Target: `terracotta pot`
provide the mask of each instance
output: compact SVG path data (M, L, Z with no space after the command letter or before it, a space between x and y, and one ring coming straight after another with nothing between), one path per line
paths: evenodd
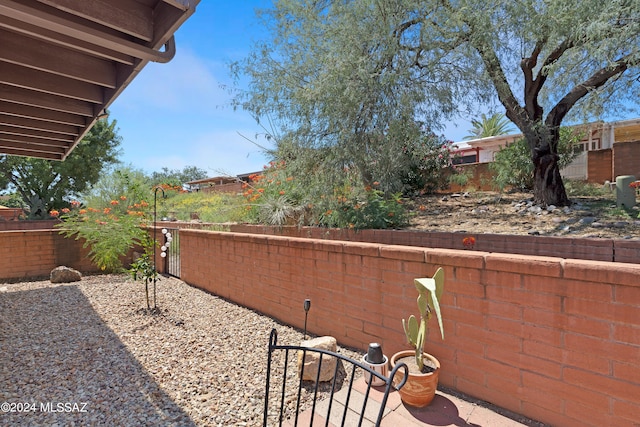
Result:
M427 353L423 353L423 357L432 361L436 368L433 372L427 373L409 373L409 377L405 385L398 391L402 401L406 404L416 407L424 407L429 405L432 401L435 395L437 387L440 364L438 360L433 356ZM399 360L405 357L410 357L415 358L415 351L411 350L406 350L394 354L391 359L391 370L395 367ZM394 384L399 384L402 380L404 376L404 372L402 369L397 371L396 375L394 379Z

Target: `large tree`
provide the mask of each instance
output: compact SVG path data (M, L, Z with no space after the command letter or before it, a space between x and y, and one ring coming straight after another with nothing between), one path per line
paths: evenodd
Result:
M610 116L626 108L637 108L640 54L640 2L633 0L604 1L598 0L391 0L279 0L263 15L273 34L272 40L259 46L245 62L237 64L235 70L244 72L250 79L250 88L237 102L259 117L266 113L278 118L316 145L337 146L355 162L366 154L386 151L382 144L416 136L409 124L421 119L432 127L465 111L469 112L486 103L500 103L508 117L526 137L534 167L534 198L540 203L561 205L569 203L560 174L557 150L560 126L571 111L574 120L599 118L605 111ZM360 166L364 168L376 165L376 161Z
M152 172L150 179L153 185L168 184L181 187L188 182L204 179L208 177L208 174L206 170L193 166L185 166L182 170L174 169L170 169L167 167L163 167L160 172L156 171Z
M85 191L98 180L103 169L109 165L117 162L118 150L121 139L116 133L116 120L103 119L98 121L64 161L57 161L5 155L0 156L0 189L17 193L28 208L30 218L47 218L50 210L67 206L71 198L77 197L79 193Z

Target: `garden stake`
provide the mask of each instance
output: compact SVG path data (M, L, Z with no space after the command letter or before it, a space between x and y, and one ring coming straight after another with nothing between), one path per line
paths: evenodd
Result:
M311 303L310 299L305 299L304 304L305 315L304 330L304 339L306 339L307 335L306 333L307 329L307 317L309 309L310 309Z

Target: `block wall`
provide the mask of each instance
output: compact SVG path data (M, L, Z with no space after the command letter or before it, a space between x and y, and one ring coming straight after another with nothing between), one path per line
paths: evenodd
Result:
M445 249L436 249L378 244L193 230L181 230L182 279L191 284L300 328L304 322L303 300L309 298L312 302L307 328L317 335L332 335L342 344L364 350L370 342L380 342L387 356L406 347L400 319L416 313L416 293L412 279L432 275L439 265L445 269L446 282L442 309L446 339L442 342L433 319L426 349L438 357L442 365L441 383L520 414L557 426L637 426L640 421L640 265Z
M429 232L405 230L363 230L359 231L310 227L274 227L244 224L226 226L229 231L241 233L264 234L328 240L335 240L449 249L464 249L463 237L474 236L476 240L475 250L498 253L509 253L540 256L550 256L573 259L581 259L612 262L626 262L635 263L640 260L640 239L620 239L580 238L465 233L447 232ZM202 228L208 225L190 223L183 226L191 228ZM177 223L163 223L167 226L175 227Z
M614 144L613 149L613 177L624 175L633 175L640 180L640 141L633 142L626 142Z
M98 270L88 257L88 250L82 247L83 242L65 238L56 231L50 230L30 230L26 231L6 231L0 233L1 244L0 249L0 280L15 280L42 277L48 277L53 269L62 265L73 268L82 272L94 272Z
M4 221L0 220L0 231L6 231L29 230L49 230L54 228L54 225L60 222L59 220L30 220L8 221Z
M613 174L613 161L612 159L613 153L612 149L601 149L603 150L587 151L587 182L595 184L604 184L604 181L615 182Z

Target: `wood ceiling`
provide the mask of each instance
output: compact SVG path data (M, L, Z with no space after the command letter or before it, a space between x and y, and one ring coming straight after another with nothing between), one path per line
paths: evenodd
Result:
M194 13L198 0L0 0L0 154L16 155L58 160L64 159L101 115L149 61L169 62L175 54L174 32Z

